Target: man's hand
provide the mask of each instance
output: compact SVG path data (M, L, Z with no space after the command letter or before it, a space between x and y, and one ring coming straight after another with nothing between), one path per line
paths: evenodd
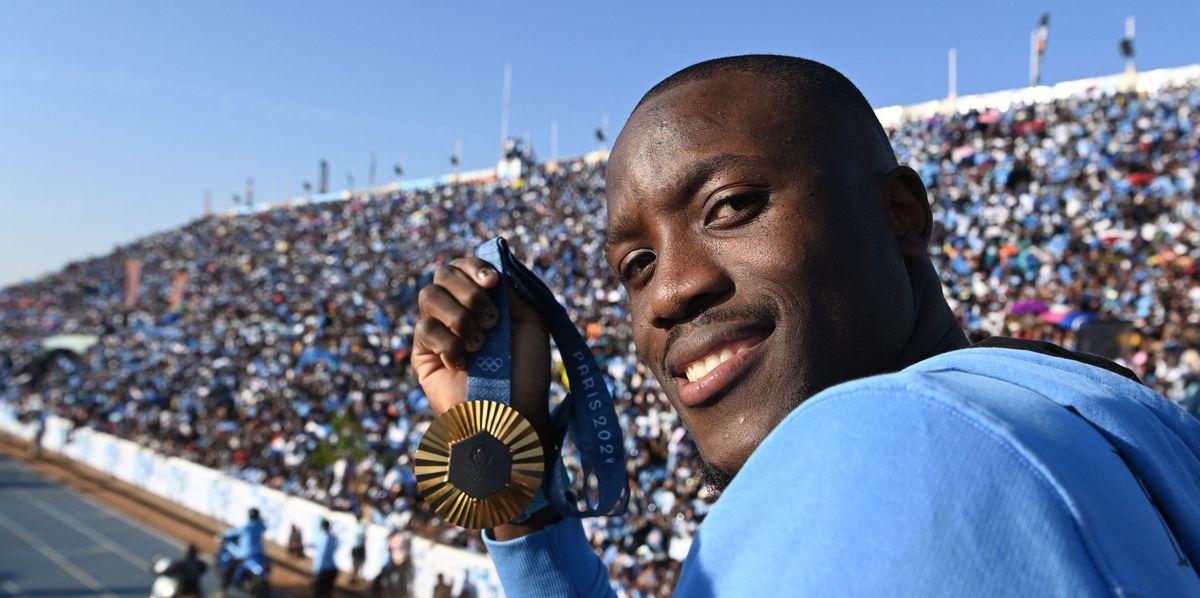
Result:
M466 400L467 368L469 356L483 347L485 334L499 324L499 312L487 293L501 282L500 275L489 263L476 258L461 258L437 269L432 283L419 291L418 304L421 317L415 329L412 365L435 413L439 415ZM541 438L546 454L546 469L554 465L548 394L550 378L549 339L548 328L533 307L509 285L508 294L512 331L512 407L528 419ZM538 528L523 526L503 526L496 530L496 538L503 539L521 536Z

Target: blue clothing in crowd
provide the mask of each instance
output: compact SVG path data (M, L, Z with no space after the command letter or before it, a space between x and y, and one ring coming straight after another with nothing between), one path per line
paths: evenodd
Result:
M339 545L338 538L331 533L324 531L320 531L313 546L314 551L312 558L312 572L315 574L330 570L336 569L334 557Z
M244 560L254 557L264 555L263 538L266 528L261 519L251 519L241 527L230 530L224 535L228 538L233 538L237 540L230 548L230 554L236 559Z
M846 383L821 392L791 413L760 445L708 515L684 565L675 595L700 598L722 596L1200 596L1200 502L1200 422L1146 387L1114 371L1037 352L999 348L972 348L936 356L900 372ZM613 596L606 570L591 549L579 520L568 520L514 541L487 541L508 596Z

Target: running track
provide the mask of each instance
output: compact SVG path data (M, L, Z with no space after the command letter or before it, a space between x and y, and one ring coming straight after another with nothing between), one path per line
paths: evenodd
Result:
M147 598L153 578L149 571L151 561L157 554L173 558L183 553L183 545L163 536L111 509L49 480L7 456L0 454L0 598L42 598L96 596L107 598ZM205 586L214 587L210 578Z

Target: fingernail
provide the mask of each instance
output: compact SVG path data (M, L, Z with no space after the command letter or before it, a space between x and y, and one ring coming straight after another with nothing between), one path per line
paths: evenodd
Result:
M490 308L485 311L484 316L485 321L489 323L493 323L497 320L498 316L495 309Z
M484 268L477 272L477 276L481 279L486 279L492 275L493 270L488 268Z

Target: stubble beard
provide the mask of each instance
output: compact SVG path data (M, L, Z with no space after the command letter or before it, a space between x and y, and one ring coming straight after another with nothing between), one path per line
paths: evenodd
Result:
M732 481L734 476L730 473L711 463L701 458L699 460L698 472L702 483L710 490L718 493L723 492Z

